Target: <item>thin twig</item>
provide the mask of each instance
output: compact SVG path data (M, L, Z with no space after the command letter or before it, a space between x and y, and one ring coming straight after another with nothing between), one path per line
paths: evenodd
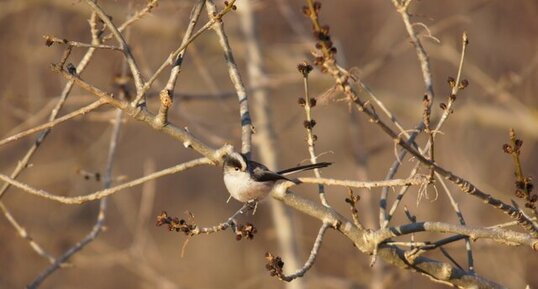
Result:
M245 203L243 206L224 222L218 225L210 227L198 227L190 232L190 235L193 236L201 234L209 234L219 232L225 230L230 227L235 225L235 219L240 215L247 213L248 211L253 209L253 204L251 203Z
M290 282L296 278L303 277L306 272L312 267L317 257L325 234L327 230L332 225L328 223L323 223L318 233L314 243L311 251L309 257L301 269L297 270L295 273L287 275L282 273L281 270L277 275L278 278L284 281ZM282 265L283 267L283 262Z
M105 104L107 104L105 100L100 99L88 105L66 115L44 124L40 125L6 138L0 141L0 146L17 140L21 138L35 133L47 129L49 129L60 123L62 123L78 116L80 116L90 112L96 109Z
M454 103L456 94L459 92L461 80L461 75L463 67L463 61L468 43L468 39L466 33L463 33L462 40L462 48L459 68L458 66L457 78L452 86L451 94L448 98L448 102L441 117L433 131L432 131L435 136L435 132L439 131L444 123L448 118L452 111L452 107ZM383 228L387 227L400 202L407 191L408 187L406 188L402 188L388 213L386 211L386 198L388 194L388 188L383 188L382 193L381 202L383 210L380 210L380 220ZM403 148L399 154L398 159L394 162L389 170L385 179L390 179L394 177L400 165L400 160L406 155L407 151ZM418 162L407 178L411 178L415 176L419 168ZM432 140L430 139L423 149L418 148L422 154L426 153L430 148L429 143ZM408 144L418 135L414 134L408 137Z
M310 162L313 164L317 163L317 157L315 149L315 143L318 137L313 134L313 129L316 123L312 116L312 109L316 104L316 99L310 97L308 81L308 76L312 68L310 65L305 63L306 64L299 64L298 69L302 73L303 77L304 88L305 98L301 100L302 103L304 99L304 104L301 103L304 108L306 117L306 121L304 122L304 126L306 130L307 138L307 147L310 157ZM326 198L324 185L320 184L319 183L318 188L319 197L322 204L327 207L330 207ZM318 168L314 169L315 178L321 178L320 170Z
M122 51L124 50L120 47L115 46L100 44L86 43L75 41L71 41L66 39L62 39L52 36L45 35L44 38L46 42L46 45L50 46L54 43L56 43L66 45L71 47L84 48L106 49L111 50L115 50Z
M205 4L205 0L199 0L194 6L189 17L189 23L186 30L184 35L180 46L184 46L189 40L192 36L194 28L198 21L202 10ZM183 60L186 50L182 50L175 58L175 62L170 74L170 76L165 88L167 90L168 90L170 95L174 96L174 89L176 85L177 80L180 73Z
M52 264L56 262L56 260L50 253L46 252L44 248L38 243L37 243L24 227L17 221L6 206L0 201L0 209L8 221L17 232L19 236L26 240L32 249L40 256L46 259Z
M359 181L343 180L324 178L312 178L302 177L297 179L299 182L304 183L316 184L331 185L350 187L361 188L368 188L368 189L380 187L408 186L415 185L422 185L428 182L423 178L399 179L394 179L390 180L363 182ZM289 184L293 186L293 183Z
M144 85L131 104L138 105L144 96L151 86L162 72L167 66L174 66L176 57L192 42L199 36L210 28L216 23L220 21L222 17L232 10L233 4L236 0L231 0L232 4L226 7L221 11L213 15L213 14L209 16L209 21L189 38L188 40L177 49L171 53L168 57L154 73Z
M179 128L169 123L165 126L158 125L155 121L155 116L146 110L141 110L130 105L125 101L116 99L110 94L84 81L77 75L72 75L57 66L53 66L53 70L62 74L66 79L74 81L78 86L87 91L104 100L115 107L123 110L126 114L155 128L181 141L186 148L192 148L209 159L215 164L220 164L222 160L222 155L229 153L232 149L232 147L228 145L223 146L221 149L217 150L211 148L184 129Z
M183 171L192 168L202 165L208 165L213 164L208 158L200 158L177 165L134 180L126 183L92 193L87 195L74 197L66 197L53 194L43 190L36 189L26 184L20 182L0 173L0 179L30 194L65 204L82 204L91 201L98 200L122 190L142 184L149 180Z
M409 36L414 47L420 64L422 74L426 89L426 94L427 104L424 110L431 111L431 106L433 103L434 97L433 80L432 82L431 65L428 56L420 40L417 36L412 24L410 23L409 14L407 10L411 1L405 1L402 3L396 0L392 0L393 4L398 12L401 16ZM387 219L387 205L388 188L383 188L380 201L380 224L386 223ZM394 161L385 178L386 179L390 179L394 177L400 166L400 161L405 157L406 151L402 149L396 161ZM422 120L415 128L415 132L410 135L407 142L409 144L413 143L417 135L424 129L428 127Z
M91 242L96 239L103 230L105 222L107 203L107 199L103 197L100 201L98 216L95 224L90 232L80 241L70 248L50 266L48 267L35 278L26 288L32 289L36 288L61 266L67 260L82 249ZM105 190L111 187L112 181L112 168L117 146L121 124L121 120L123 112L121 110L117 110L114 122L112 134L109 146L108 155L103 178L103 186Z
M438 181L441 185L443 189L446 193L450 201L452 207L456 214L461 225L466 225L465 218L464 220L463 214L460 209L458 204L453 197L448 187L445 182L441 177L440 175L436 173L436 176ZM468 268L470 272L474 272L474 261L472 249L471 244L469 238L465 238L465 244L467 255L468 264Z
M240 120L242 135L241 140L241 152L249 157L251 153L252 126L252 122L249 111L248 96L232 52L222 21L219 21L212 27L218 36L220 45L224 52L224 56L228 67L228 72L231 80L237 93L239 104ZM206 0L206 9L209 17L217 13L216 6L213 0ZM227 6L233 6L235 1L231 1Z
M134 57L131 52L129 47L126 42L123 36L116 26L112 22L108 15L105 14L105 13L97 3L91 0L86 0L86 2L108 27L120 45L120 46L123 51L126 60L129 66L134 79L135 84L137 92L137 94L141 92L144 82L140 71Z

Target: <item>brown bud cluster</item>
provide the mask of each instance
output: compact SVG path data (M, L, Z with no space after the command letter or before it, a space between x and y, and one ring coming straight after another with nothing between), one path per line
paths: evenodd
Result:
M257 232L256 228L253 224L249 223L244 224L246 225L238 225L236 228L236 240L240 240L243 238L250 240L252 240Z
M182 232L188 235L190 235L192 231L196 229L196 225L194 224L188 224L184 219L180 219L177 217L172 217L168 216L166 211L162 211L157 217L157 218L156 226L168 225L169 232L170 231Z
M459 85L460 90L461 89L465 89L469 84L469 81L466 79L465 79L461 81Z
M456 85L456 80L452 77L448 77L448 83L451 88L454 88Z
M279 277L283 275L283 271L284 263L281 258L282 257L274 256L268 252L266 252L265 257L267 261L266 265L266 269L269 271L271 276L277 276Z
M48 47L50 47L54 42L51 36L45 35L47 36L44 36L45 41L45 45Z
M226 8L230 8L235 11L237 8L235 5L233 5L227 1L224 1L224 6L225 4Z
M516 179L515 184L516 189L514 193L516 197L525 200L525 207L533 210L537 210L538 194L533 193L534 187L531 177L525 177L522 171L520 158L521 148L523 144L522 140L516 137L515 131L512 128L510 131L510 136L511 144L505 144L501 147L505 153L512 155L515 163L515 175Z
M350 207L353 214L357 213L356 204L360 199L360 196L358 195L354 195L353 190L352 192L351 188L348 188L348 192L349 196L348 198L345 198L345 202L349 204Z
M297 65L297 67L298 71L302 74L304 78L308 77L309 74L313 69L311 65L305 62L302 63Z
M313 26L312 25L313 32L313 36L316 42L315 47L318 51L317 55L314 60L314 65L318 66L322 72L327 72L327 68L323 66L324 62L333 60L334 56L337 52L337 48L334 45L331 39L330 32L330 27L327 25L320 25L318 21L318 15L320 11L321 7L321 2L316 1L310 6L304 6L302 9L303 14L311 19Z
M298 98L298 103L301 107L305 107L306 106L306 102L305 98L301 97ZM317 104L317 100L314 98L310 98L309 101L309 107L315 107Z
M316 125L316 121L312 119L312 120L309 121L307 120L304 121L304 124L303 124L306 129L311 129Z

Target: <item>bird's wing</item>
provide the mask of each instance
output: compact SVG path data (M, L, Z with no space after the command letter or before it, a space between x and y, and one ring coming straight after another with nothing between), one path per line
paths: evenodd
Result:
M254 166L252 172L252 176L255 181L262 182L270 181L285 180L289 180L289 179L277 173L268 170L265 166L261 165L259 166Z

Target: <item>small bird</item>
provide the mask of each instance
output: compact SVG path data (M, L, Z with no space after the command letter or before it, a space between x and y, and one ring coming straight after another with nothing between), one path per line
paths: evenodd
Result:
M224 183L231 196L237 200L244 203L253 201L256 202L260 201L268 195L279 180L293 181L287 178L286 175L302 171L326 167L332 164L325 162L307 165L299 166L276 172L270 170L262 164L248 159L243 155L235 152L224 156L223 173Z

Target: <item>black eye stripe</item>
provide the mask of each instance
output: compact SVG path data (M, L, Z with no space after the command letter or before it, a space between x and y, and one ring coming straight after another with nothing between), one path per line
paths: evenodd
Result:
M240 169L241 169L242 165L240 161L234 158L226 158L225 163L225 165Z

